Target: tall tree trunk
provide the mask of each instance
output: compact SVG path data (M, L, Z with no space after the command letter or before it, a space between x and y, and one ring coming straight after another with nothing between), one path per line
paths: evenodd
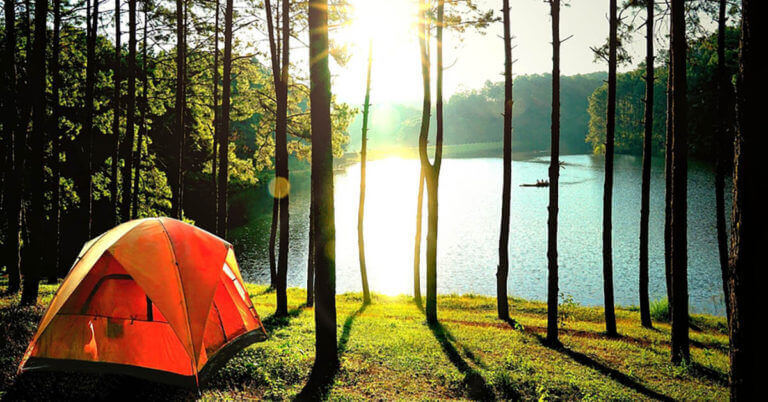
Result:
M716 140L713 141L715 162L715 182L716 216L717 238L720 264L722 276L726 316L730 321L730 303L728 285L729 270L728 265L728 239L725 212L725 178L727 166L726 157L726 152L728 148L726 123L727 119L727 100L731 95L729 84L726 74L725 65L726 8L726 0L719 0L718 31L717 51L718 59L716 74L718 97L717 111L718 115L717 122Z
M429 28L427 22L427 1L422 1L420 5L421 9L419 19L419 37L423 90L423 100L421 122L419 136L419 148L421 171L420 185L427 180L427 175L431 174L429 171L429 165L428 160L425 164L426 154L426 147L429 130L431 106L430 62L428 46L429 40ZM421 211L422 205L423 189L420 187L417 211L417 241L414 266L414 270L418 269L418 264L420 260L420 254L421 226L422 222ZM427 298L429 298L429 291L427 288Z
M29 192L31 200L31 211L29 215L30 233L31 231L29 255L32 258L25 263L24 278L21 300L21 305L34 305L37 301L39 280L43 270L43 258L45 247L46 235L44 231L46 212L44 206L44 153L46 114L46 70L45 59L47 36L46 25L48 6L47 0L35 0L35 14L33 51L30 58L30 81L33 98L33 121L31 145L31 156L28 168L30 173Z
M650 314L650 309L648 285L649 284L648 261L649 215L651 170L653 126L654 92L654 9L655 5L653 1L646 1L646 74L645 81L646 85L645 102L644 131L642 170L641 199L639 249L639 298L641 321L641 325L647 328L652 328L652 322Z
M9 173L7 185L6 204L5 208L7 223L5 242L8 256L6 265L8 274L8 283L7 292L12 293L19 292L21 284L20 273L20 225L22 182L21 177L23 158L23 137L18 126L16 100L16 34L15 23L15 0L4 0L5 28L5 44L2 62L5 76L4 80L5 96L3 115L3 136L8 139L8 154L6 168Z
M85 110L85 121L83 125L83 132L85 136L84 155L77 164L77 172L75 176L75 185L80 201L80 205L78 209L79 222L83 222L77 227L82 227L82 233L79 243L84 243L91 238L93 229L92 206L93 202L92 189L94 129L93 125L94 109L94 89L96 73L96 65L95 50L98 33L97 32L99 17L99 0L93 0L93 11L89 13L92 20L89 21L86 57Z
M277 262L276 316L284 316L288 315L287 301L287 281L289 238L289 185L289 173L287 143L287 114L288 94L289 62L290 16L290 4L288 0L282 1L282 50L279 86L276 86L277 113L276 120L276 187L286 188L280 191L279 210L279 244Z
M671 25L670 46L672 53L670 69L672 73L672 139L672 168L671 263L672 300L670 306L672 327L671 334L671 358L674 364L689 360L688 312L687 258L687 129L686 110L687 106L686 95L687 84L686 75L686 54L685 9L683 0L671 0Z
M332 373L338 366L336 327L335 280L335 239L332 134L330 112L331 86L328 64L329 45L328 40L328 0L310 0L308 24L309 35L310 89L312 144L312 189L314 196L313 217L315 221L314 241L315 271L315 294L316 354L313 374L321 378L325 373Z
M212 209L215 233L220 234L218 211L219 191L219 186L217 178L217 151L219 143L220 131L220 123L219 96L218 90L220 77L219 74L219 26L220 0L216 0L215 5L214 45L213 80L212 86L213 98L213 105L212 105L214 116L213 122L214 130L212 145L212 153L211 158L212 174L211 174L213 193L213 204Z
M126 132L124 144L124 165L122 175L123 184L122 199L120 214L122 221L128 221L130 217L132 174L133 159L134 135L136 104L136 46L136 0L128 0L129 10L129 38L128 61L128 91L126 125Z
M119 155L120 143L120 124L121 108L120 104L121 86L121 78L120 74L121 66L121 55L122 51L121 40L121 19L120 0L115 0L115 53L113 69L114 88L113 97L113 118L112 129L113 133L111 174L110 191L111 203L110 216L112 225L116 225L120 219L118 212L119 208L118 179Z
M764 249L767 241L768 214L765 205L764 188L768 175L762 153L768 148L768 142L764 134L762 98L766 82L761 63L762 50L760 44L765 36L762 20L765 16L760 2L752 0L742 0L742 23L736 101L738 130L736 134L734 166L734 192L732 238L729 263L730 324L731 398L736 401L752 399L762 391L763 372L758 368L766 351L765 342L761 333L762 307L760 292L766 282Z
M608 93L606 127L605 160L605 173L603 203L603 269L604 305L606 332L608 336L617 336L614 305L613 278L612 237L612 212L615 126L616 104L616 75L617 53L617 31L616 0L610 0L609 13L609 29Z
M60 162L61 144L61 137L59 131L59 122L61 114L59 89L62 87L59 58L61 50L60 38L61 16L61 0L53 0L54 11L52 54L50 68L52 76L52 85L51 89L52 95L52 117L49 126L51 130L50 134L51 146L51 161L52 179L50 187L51 195L51 222L53 230L48 231L48 244L53 245L52 250L45 255L49 257L45 264L49 284L55 284L59 273L61 221L61 193L59 184L61 176Z
M444 11L444 0L438 0L437 7L436 36L437 47L436 66L436 138L434 163L430 163L427 152L428 126L424 121L429 119L429 114L431 101L430 96L429 58L426 33L429 28L426 22L427 6L422 3L420 32L424 33L419 37L422 60L422 73L424 88L424 101L422 115L422 123L419 140L419 150L421 166L425 173L428 200L427 204L428 212L427 242L426 251L427 256L426 275L426 289L427 293L425 311L428 324L437 324L436 258L438 219L438 192L439 174L442 158L443 122L442 93L442 39Z
M559 32L560 0L549 0L551 10L553 58L552 87L551 138L551 154L549 170L549 183L548 234L548 248L547 252L548 262L548 319L546 340L552 344L558 344L558 285L557 238L559 159L560 122L560 47L561 43Z
M503 139L503 178L500 235L499 246L499 263L497 269L497 308L498 318L505 320L509 319L509 307L507 285L509 266L509 243L512 161L512 117L513 99L512 56L509 0L503 0L503 18L505 65L504 79L505 77L504 90L505 88Z
M314 305L315 264L314 263L314 242L315 222L313 210L315 202L314 197L314 193L310 190L310 201L309 224L308 256L307 261L307 285L306 304L309 308Z
M279 73L280 55L278 48L279 44L279 39L275 39L276 30L273 21L273 12L270 0L265 0L265 8L267 24L268 37L270 49L270 55L273 79L276 94L279 85L280 77ZM277 273L276 250L276 243L279 212L279 202L278 198L274 198L271 220L271 226L269 244L270 282L271 288L277 289ZM277 160L277 148L275 148L275 164ZM277 131L277 125L276 123L275 136Z
M218 213L219 219L219 232L221 237L226 237L227 231L227 198L228 176L228 150L229 146L231 87L232 55L232 31L233 9L233 0L227 0L225 8L224 20L224 50L223 65L222 102L219 145L219 177L218 181L219 191L219 209Z
M416 217L416 225L414 249L414 261L413 265L414 285L414 301L421 306L422 301L421 298L420 269L422 229L423 196L425 184L425 170L421 166L418 184L417 206Z
M665 219L664 226L664 257L665 279L667 298L668 305L672 303L671 263L671 214L672 186L672 130L672 124L673 120L672 115L672 81L671 66L668 66L667 75L667 86L666 91L667 111L665 133L665 206L664 215ZM671 49L669 55L671 60Z
M363 293L363 304L370 304L371 300L369 290L365 258L364 239L364 209L366 182L367 135L368 129L368 120L370 101L370 91L372 58L372 39L369 44L365 99L363 109L363 116L361 140L361 166L360 189L357 227L359 259Z
M184 0L176 0L176 10L175 15L177 24L176 29L177 42L176 57L176 77L175 100L175 133L176 139L175 160L175 172L171 172L171 178L170 182L172 193L172 216L178 219L182 218L183 210L181 197L183 192L182 188L183 184L182 178L183 164L183 151L185 124L184 120L185 104L184 88L186 75L185 70L185 63L186 59L185 52L186 45L185 40L185 23Z
M147 130L146 123L146 115L148 107L148 69L147 48L148 2L144 0L143 7L143 17L142 60L142 97L140 107L140 124L135 155L133 159L133 166L134 170L133 179L133 189L131 193L131 218L135 220L138 216L138 197L141 178L141 168L143 141Z

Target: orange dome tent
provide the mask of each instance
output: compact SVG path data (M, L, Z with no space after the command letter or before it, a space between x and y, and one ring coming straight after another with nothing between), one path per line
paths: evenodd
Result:
M266 339L266 332L244 286L232 247L229 243L199 228L170 218L150 218L126 222L108 231L85 245L44 315L19 367L20 372L40 370L67 370L122 374L179 385L198 386L232 355L249 344Z

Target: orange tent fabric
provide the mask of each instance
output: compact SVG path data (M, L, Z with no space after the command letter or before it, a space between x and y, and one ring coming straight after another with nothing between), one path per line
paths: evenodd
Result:
M124 374L181 385L198 386L234 353L251 343L265 340L267 334L245 288L232 247L229 243L199 228L171 218L148 218L123 223L86 244L51 302L21 362L19 371L50 370L71 370L105 372Z

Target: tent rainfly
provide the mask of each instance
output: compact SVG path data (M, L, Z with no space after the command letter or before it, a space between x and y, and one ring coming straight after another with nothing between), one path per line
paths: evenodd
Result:
M20 372L43 370L79 371L120 374L183 386L198 387L235 353L251 343L266 340L267 334L245 288L231 244L205 231L180 221L168 218L148 218L126 222L104 233L84 246L46 311L19 367Z

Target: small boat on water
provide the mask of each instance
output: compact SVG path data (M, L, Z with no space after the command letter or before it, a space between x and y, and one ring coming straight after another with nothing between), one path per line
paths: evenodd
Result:
M549 181L547 180L537 180L536 183L526 183L519 185L522 187L548 187L549 185Z

